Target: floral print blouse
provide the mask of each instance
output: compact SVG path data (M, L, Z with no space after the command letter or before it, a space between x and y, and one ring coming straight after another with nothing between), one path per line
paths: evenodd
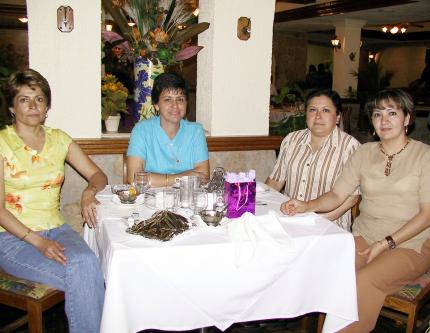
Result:
M37 152L25 144L16 132L13 126L8 126L0 132L0 154L3 158L5 193L5 207L19 220L34 231L48 230L62 225L64 220L60 212L60 192L64 177L64 164L72 138L62 131L43 126L45 133L45 143L41 152ZM0 232L5 230L0 227Z

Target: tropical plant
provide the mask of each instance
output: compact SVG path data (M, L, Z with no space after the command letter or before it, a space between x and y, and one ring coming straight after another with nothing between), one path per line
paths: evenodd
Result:
M113 116L118 115L119 112L128 114L127 106L126 101L128 97L128 90L114 75L110 74L106 74L102 79L101 94L102 120L106 120L109 116Z
M195 0L128 0L124 1L112 0L101 0L105 9L113 18L120 30L122 37L129 42L136 56L140 56L156 61L160 60L164 64L172 64L190 58L199 52L202 48L201 46L191 45L192 38L209 28L209 23L205 22L199 23L195 23L195 18L192 13L196 6ZM131 28L128 24L129 19L133 20L137 24Z
M281 89L279 94L271 97L271 102L275 104L276 105L281 105L285 103L290 104L297 102L302 102L304 101L305 91L302 89L300 87L297 83L295 83L291 85L284 85Z

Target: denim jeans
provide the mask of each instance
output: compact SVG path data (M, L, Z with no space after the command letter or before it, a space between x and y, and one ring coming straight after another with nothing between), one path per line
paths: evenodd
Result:
M44 238L56 241L65 247L65 255L67 259L66 266L45 257L33 246L19 239L7 232L0 232L0 267L7 272L15 276L46 284L65 292L65 309L68 320L70 333L99 333L104 297L104 281L98 260L81 237L67 225L65 224L60 227L49 230L38 232Z

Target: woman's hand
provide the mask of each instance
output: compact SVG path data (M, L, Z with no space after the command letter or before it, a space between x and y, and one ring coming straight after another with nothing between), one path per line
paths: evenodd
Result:
M96 212L98 202L95 197L96 191L96 190L91 187L87 187L83 192L82 194L81 201L81 213L83 218L83 222L89 224L87 225L91 228L96 227L97 223Z
M369 263L379 255L387 249L387 244L382 241L379 241L374 243L363 251L358 252L358 255L365 257L367 256L367 262L366 260L367 265Z
M66 264L66 257L64 253L65 248L59 243L55 241L46 239L41 237L35 246L43 255L49 259L54 260L61 264L65 266Z
M281 212L287 215L294 215L298 213L302 213L307 211L308 204L306 202L295 199L292 199L288 201L283 203L282 203L280 208Z

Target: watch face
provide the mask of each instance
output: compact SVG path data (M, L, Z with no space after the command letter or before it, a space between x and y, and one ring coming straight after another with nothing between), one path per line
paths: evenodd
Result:
M386 238L389 248L392 249L396 248L396 245L394 241L391 236L387 236Z

